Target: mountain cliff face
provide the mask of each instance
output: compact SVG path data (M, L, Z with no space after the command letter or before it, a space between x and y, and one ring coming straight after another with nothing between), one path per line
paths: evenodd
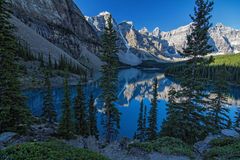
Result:
M209 44L211 44L214 50L214 52L219 53L236 53L240 52L240 31L229 27L227 27L222 24L217 24L217 25L209 29L209 33L210 37ZM161 32L162 39L165 39L169 44L171 46L178 52L182 52L182 48L185 48L187 43L186 39L187 35L191 32L191 24L184 26L172 31L168 32Z
M213 41L215 48L215 49L217 52L228 53L236 53L240 52L240 30L237 30L230 27L227 27L222 24L217 24L216 26L212 27L209 31L211 37Z
M88 54L97 54L100 46L99 43L99 38L94 30L85 19L81 12L72 0L9 0L10 2L13 13L14 16L45 39L71 56L74 59L85 66L91 67L91 63L96 63L91 61L91 56L95 56ZM59 54L57 53L49 53L52 54ZM27 42L31 44L33 42ZM48 53L42 53L45 54L50 54ZM17 31L21 32L22 30Z
M159 52L160 54L161 47L160 43L157 41L152 42L152 40L146 35L142 34L134 28L134 27L133 23L128 21L117 24L117 23L114 18L112 21L115 29L117 32L118 40L117 42L119 50L118 57L119 55L119 60L123 63L134 66L140 64L144 61L152 60L153 61L157 62L162 61L156 56ZM93 17L88 17L86 16L85 18L98 34L100 36L103 34L107 19L108 19L111 14L108 12L103 12L98 15Z

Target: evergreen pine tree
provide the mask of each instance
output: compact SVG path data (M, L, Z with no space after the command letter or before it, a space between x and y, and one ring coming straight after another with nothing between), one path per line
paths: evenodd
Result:
M58 68L58 64L56 60L54 62L54 69L57 70Z
M158 109L157 104L157 99L158 93L157 91L158 87L158 83L157 79L154 80L153 89L153 95L152 104L151 102L152 107L151 107L148 119L149 124L148 133L148 138L149 140L153 140L157 138L157 107Z
M96 136L94 137L98 138L98 134L97 121L97 109L94 104L94 98L92 94L91 94L89 102L89 126L90 130L89 128L89 134L92 136Z
M15 63L17 43L13 34L13 28L9 21L10 15L10 11L4 6L8 5L5 0L0 0L0 133L6 131L16 131L21 133L25 132L28 127L30 123L30 118L31 116L29 111L26 106L25 102L25 98L21 95L20 84L18 77L18 67L16 63Z
M136 135L136 139L140 139L138 140L143 141L144 139L144 133L145 135L144 130L144 112L143 114L144 110L144 108L143 99L140 104L140 109L138 119L138 121Z
M51 70L53 67L51 57L50 53L49 52L48 62L48 66Z
M117 99L116 93L117 91L117 69L118 65L117 56L116 54L118 50L116 44L117 36L116 32L113 28L112 19L111 15L107 20L107 24L102 38L102 55L101 60L106 63L102 66L101 71L103 75L100 84L100 86L102 90L102 100L104 101L104 105L103 107L105 111L105 113L103 116L103 126L105 130L106 142L108 143L116 137L118 133L118 129L120 128L119 120L120 122L120 114L118 110L115 106L114 103Z
M217 71L216 78L214 81L213 87L213 91L210 93L212 94L211 99L210 97L211 102L208 108L208 119L210 123L211 129L213 129L213 131L219 131L222 129L228 128L229 125L228 124L230 119L229 114L229 109L225 106L228 104L227 101L226 94L228 89L227 80L228 75L229 75L224 66L223 68Z
M38 61L40 61L40 67L44 67L45 65L44 66L44 61L43 54L41 52L38 56Z
M210 62L202 57L212 51L211 47L208 43L209 39L208 29L212 26L209 22L211 17L210 13L213 8L213 2L202 0L196 0L195 13L191 18L193 21L191 34L187 36L187 47L184 51L185 55L191 57L191 59L181 73L179 80L182 88L177 92L173 90L169 93L170 98L169 103L168 116L162 130L162 134L179 138L188 143L193 143L207 135L206 125L206 119L204 115L205 107L209 104L206 100L210 96L205 91L206 87L206 83L205 79L199 78L197 71Z
M181 138L181 139L185 138L185 132L181 131L181 125L183 125L184 120L183 118L188 116L184 115L186 109L185 107L181 107L182 105L180 104L179 106L178 102L180 98L178 96L176 90L172 87L169 92L169 98L167 106L168 106L167 111L167 116L166 120L163 121L162 128L160 134L162 136L169 136L177 138Z
M58 134L62 137L68 139L72 137L73 135L73 126L74 126L72 121L71 110L70 94L70 90L68 84L68 78L66 74L64 82L64 99L62 104L63 110L62 118L61 119L58 130Z
M143 123L144 137L144 141L147 137L147 134L146 136L147 132L147 108L145 104L144 108L143 119Z
M75 114L75 118L76 124L75 123L76 129L76 133L79 135L84 136L88 135L87 122L87 112L86 105L84 101L85 101L85 96L83 92L83 90L81 85L80 83L77 87L77 95L75 99L74 110Z
M47 122L52 123L56 121L56 114L55 109L53 103L52 91L51 86L51 82L49 77L49 73L50 74L48 70L45 73L45 80L44 84L45 90L46 90L44 94L43 109L43 117Z

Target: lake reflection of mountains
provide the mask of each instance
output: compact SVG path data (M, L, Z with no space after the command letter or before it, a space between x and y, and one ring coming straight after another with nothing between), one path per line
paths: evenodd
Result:
M154 78L157 78L159 83L158 94L158 99L168 101L169 96L168 95L169 92L171 88L172 87L178 90L180 89L180 85L177 84L173 82L173 81L166 77L164 75L161 71L151 70L141 70L134 68L130 68L132 69L125 69L120 71L118 76L119 80L119 91L118 98L119 98L118 102L119 106L128 107L131 100L136 100L140 102L142 99L146 99L150 101L152 98L152 86ZM238 87L230 87L228 101L228 103L234 106L240 106L240 88Z

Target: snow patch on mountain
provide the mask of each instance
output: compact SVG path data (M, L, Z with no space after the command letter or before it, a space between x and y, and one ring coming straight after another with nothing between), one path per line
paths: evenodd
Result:
M98 17L99 16L111 15L108 11L104 11L100 13L99 13Z

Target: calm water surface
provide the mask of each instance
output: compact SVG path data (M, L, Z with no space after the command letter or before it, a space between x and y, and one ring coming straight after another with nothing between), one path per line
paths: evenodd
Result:
M176 88L176 89L181 87L169 78L164 76L162 72L158 70L142 70L134 68L130 68L128 69L123 69L119 71L118 76L119 83L118 88L118 100L115 104L121 113L121 128L119 132L119 137L127 137L132 138L136 130L140 104L141 100L143 100L149 112L151 106L152 92L152 86L154 78L158 79L159 86L158 91L158 125L160 130L162 122L166 117L166 112L168 97L168 93L171 86ZM25 96L27 96L28 100L28 105L35 116L40 116L42 112L43 100L43 89L39 89L35 90L28 90L24 91ZM236 111L240 110L240 87L232 86L231 85L228 100L230 104L228 107L230 108L230 116L234 121L234 115ZM93 92L95 98L95 103L98 108L98 127L101 133L100 117L102 113L101 110L102 103L100 101L99 97L101 93L101 90L98 86L98 81L85 86L84 89L86 96ZM58 120L61 116L61 106L64 94L63 88L55 88L52 93L53 95L55 108L57 112ZM72 105L75 97L77 93L76 90L76 86L71 86L71 95Z

